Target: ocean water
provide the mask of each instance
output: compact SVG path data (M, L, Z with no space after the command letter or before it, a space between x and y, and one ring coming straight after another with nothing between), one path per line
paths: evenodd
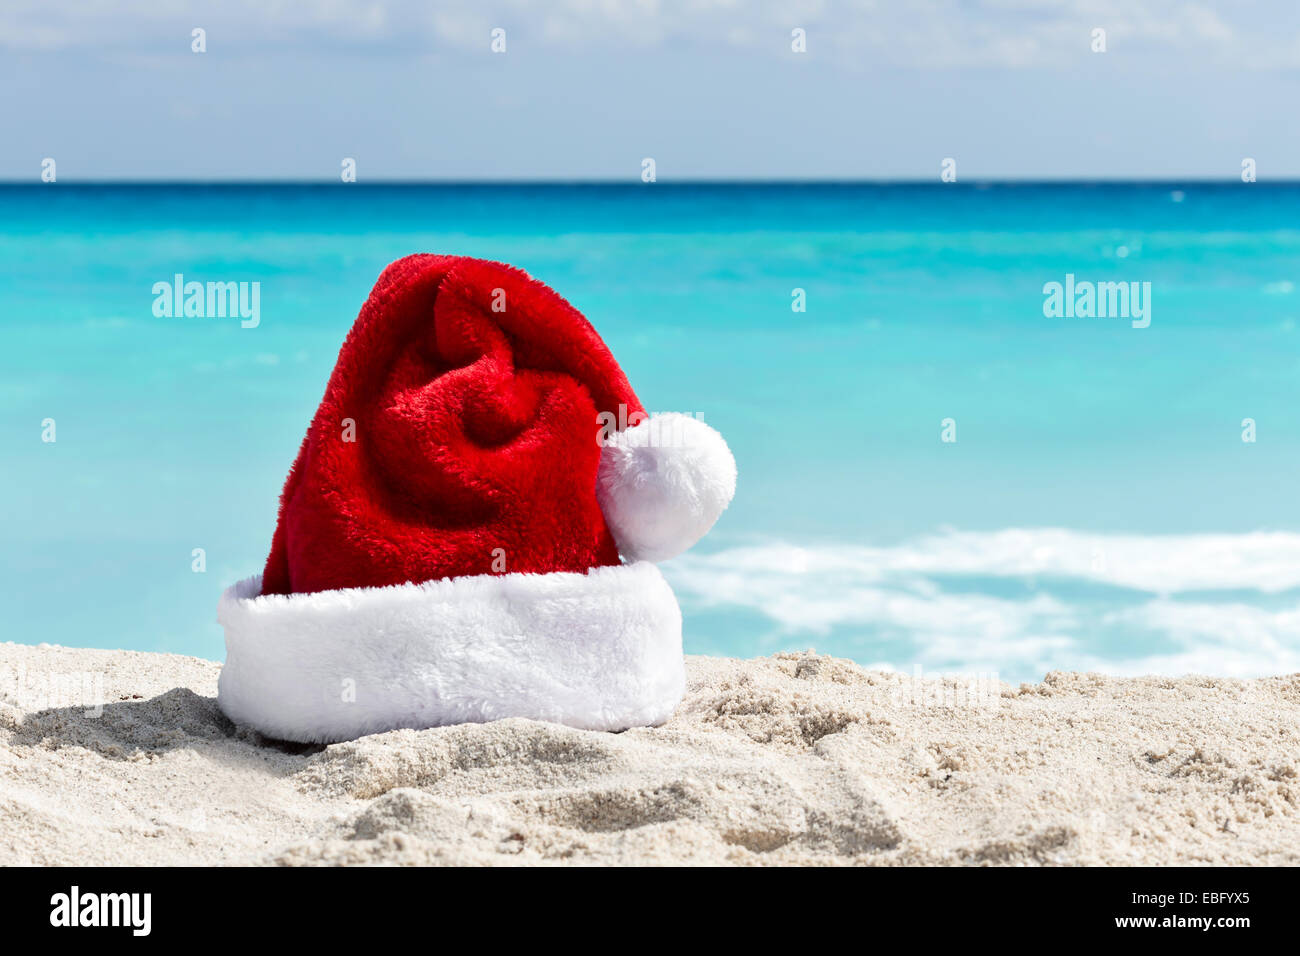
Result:
M706 541L664 568L682 600L687 651L748 656L807 646L878 666L1035 679L1050 669L1249 675L1300 671L1300 186L1287 184L927 185L645 185L0 186L0 551L1 639L224 656L214 609L222 587L262 567L281 485L347 331L374 280L387 262L415 251L458 253L510 261L551 285L586 314L609 343L648 409L696 412L726 435L740 467L738 498ZM155 318L152 286L179 273L192 280L260 282L260 324L244 329L237 318ZM1043 286L1074 279L1150 283L1149 327L1135 329L1129 317L1045 317ZM206 572L192 571L193 548L205 549ZM42 441L45 419L54 419L57 441ZM791 309L802 288L807 311Z

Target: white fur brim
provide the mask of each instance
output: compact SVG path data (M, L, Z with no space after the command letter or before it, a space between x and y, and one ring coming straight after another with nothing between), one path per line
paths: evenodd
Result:
M577 573L483 575L404 585L289 595L261 595L261 576L251 577L225 590L217 614L225 630L227 655L219 680L218 705L231 720L273 738L301 742L336 742L388 730L523 717L609 732L664 722L685 693L680 611L672 591L655 564L638 562Z

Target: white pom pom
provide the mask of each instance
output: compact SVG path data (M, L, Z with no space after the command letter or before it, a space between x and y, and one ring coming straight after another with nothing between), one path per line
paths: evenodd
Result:
M657 414L606 439L599 468L596 494L606 521L624 558L661 562L683 552L707 533L734 496L737 473L735 460L720 433L695 418L677 413Z

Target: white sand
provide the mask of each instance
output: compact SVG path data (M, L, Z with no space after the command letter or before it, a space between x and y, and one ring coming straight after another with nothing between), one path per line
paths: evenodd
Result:
M690 657L688 697L669 725L611 736L522 720L385 734L325 748L274 745L231 727L214 705L219 664L179 656L0 644L0 864L497 863L979 863L1046 864L1300 863L1300 675L1260 680L1127 678L1055 672L1042 685L1000 686L983 707L946 685L947 703L917 701L907 676L868 672L843 660L796 654L751 661ZM98 680L109 703L98 718L63 704Z

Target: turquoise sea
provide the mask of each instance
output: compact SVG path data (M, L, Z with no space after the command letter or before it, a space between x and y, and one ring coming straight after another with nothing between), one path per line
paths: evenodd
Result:
M740 465L737 500L705 542L665 568L683 603L687 652L750 656L804 646L910 672L996 672L1004 679L1039 679L1050 668L1247 675L1300 671L1300 185L1223 183L859 185L70 185L0 186L0 597L0 639L224 656L214 609L222 587L262 567L281 485L352 320L385 263L414 251L445 252L507 260L548 283L586 314L609 343L648 409L698 412L726 436ZM180 273L188 280L260 282L260 325L244 329L237 318L156 318L151 287ZM1047 318L1042 287L1065 279L1151 283L1150 327L1134 328L1128 318ZM206 572L192 571L193 549L205 549ZM791 310L801 288L807 311Z

